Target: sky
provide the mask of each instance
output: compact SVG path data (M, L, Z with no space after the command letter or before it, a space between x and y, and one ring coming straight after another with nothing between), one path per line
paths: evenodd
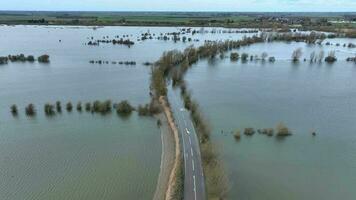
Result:
M251 12L256 11L267 12L349 12L347 11L356 12L356 0L0 0L0 10L20 10L43 11L215 11L238 12Z

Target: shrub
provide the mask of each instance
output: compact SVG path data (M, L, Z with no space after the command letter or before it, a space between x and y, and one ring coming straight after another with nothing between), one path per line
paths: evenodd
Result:
M254 134L255 134L255 130L252 128L245 128L244 130L244 134L250 136Z
M123 101L118 104L117 103L116 109L117 113L121 115L127 115L131 114L131 113L134 109L126 99L125 101Z
M32 116L36 115L36 113L35 106L33 104L29 104L25 109L25 112L27 116Z
M282 123L281 123L279 124L278 124L276 128L277 136L281 137L290 136L292 135L291 131Z

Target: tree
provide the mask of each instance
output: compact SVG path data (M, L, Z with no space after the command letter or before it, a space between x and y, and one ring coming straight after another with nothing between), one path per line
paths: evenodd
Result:
M18 114L18 110L16 105L15 104L10 107L11 111L11 113L15 116L19 115Z
M38 62L43 63L49 63L49 55L45 55L47 54L43 55L42 55L38 57Z
M263 52L261 56L262 61L265 61L268 56L269 55L265 52Z
M80 102L78 102L76 107L78 112L82 112L82 103Z
M44 107L44 111L47 116L53 116L55 114L54 107L54 106L48 103L46 103Z
M243 62L247 62L248 58L249 55L246 53L242 53L241 58L241 59Z
M289 127L286 127L283 123L279 123L276 128L277 134L277 136L282 137L288 136L292 135L291 131L287 128Z
M72 112L73 106L71 102L68 102L66 105L66 109L68 112Z
M56 103L56 109L58 113L61 113L62 112L62 108L61 103L62 102L58 101Z
M33 104L29 104L25 109L25 112L27 116L32 116L36 115L36 113L35 106Z
M322 62L322 61L324 58L324 52L322 49L319 53L318 57L318 61L321 62Z
M314 50L310 55L310 62L312 63L316 61L316 54Z
M239 58L239 54L236 52L232 52L230 55L230 60L233 61L237 61Z
M133 108L130 103L126 100L123 101L118 104L117 103L116 109L117 113L121 115L127 115L132 114L130 113L134 110L134 106Z
M294 62L298 62L300 58L302 55L302 50L303 49L299 48L295 50L294 50L292 54L292 61Z
M333 63L333 62L337 61L337 59L335 55L335 51L331 51L327 54L329 55L325 58L325 62L329 63Z

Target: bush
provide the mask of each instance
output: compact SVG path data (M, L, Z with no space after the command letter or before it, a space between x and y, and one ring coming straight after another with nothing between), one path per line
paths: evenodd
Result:
M25 109L25 112L27 116L35 116L36 114L35 106L33 104L29 104Z
M292 135L291 131L282 123L281 123L279 124L278 124L276 128L277 136L281 137L290 136Z
M244 134L249 136L253 136L251 135L255 134L255 130L252 128L245 128L244 130Z
M72 112L73 106L71 102L68 102L66 105L66 109L68 112Z
M123 101L118 104L117 103L116 109L117 113L121 115L127 115L131 114L131 113L134 109L126 99L125 101Z
M38 62L43 63L49 63L49 55L43 55L38 57Z

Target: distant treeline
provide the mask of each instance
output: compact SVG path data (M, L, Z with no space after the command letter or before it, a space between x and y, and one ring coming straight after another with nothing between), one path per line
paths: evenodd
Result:
M35 57L31 55L27 56L26 56L23 54L18 54L20 55L15 55L1 56L0 59L0 64L8 64L9 60L11 62L34 62L36 61ZM50 62L49 57L49 55L45 55L47 54L43 55L42 55L37 58L37 61L41 63L48 63Z
M90 60L89 63L92 64L100 64L98 65L104 64L121 65L134 65L132 66L136 65L136 61L113 61L97 60Z
M125 39L125 40L121 38L122 39L117 40L113 39L114 40L101 40L89 41L87 44L87 45L92 46L97 46L101 44L102 43L108 44L111 43L114 45L125 45L129 47L135 44L134 42L129 39Z

